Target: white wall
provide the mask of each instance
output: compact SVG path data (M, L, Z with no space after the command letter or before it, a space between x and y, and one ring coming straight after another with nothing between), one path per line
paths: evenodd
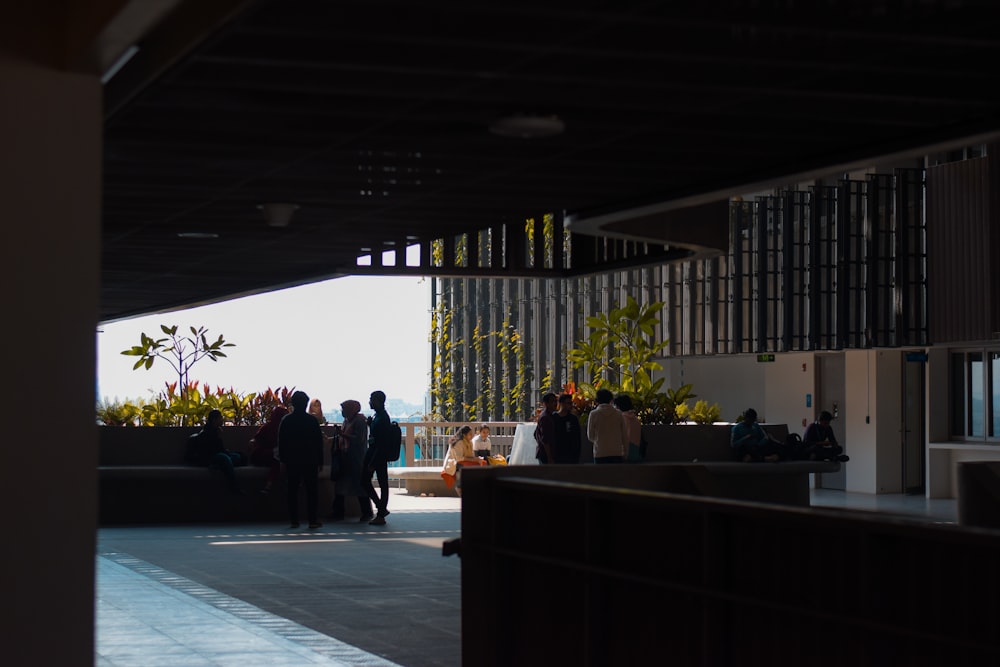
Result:
M815 398L814 361L812 353L788 353L776 356L775 362L758 362L756 355L729 355L717 357L669 358L659 360L665 369L660 373L654 374L654 378L666 377L665 387L676 389L684 384L692 384L696 399L719 404L723 421L734 421L745 409L753 407L757 411L761 422L786 423L791 431L801 431L802 419L812 420L812 409L806 407L806 395L811 394Z
M721 411L721 421L733 422L747 407L755 407L763 422L766 398L765 364L757 364L755 356L741 355L727 355L719 357L666 358L658 360L665 368L662 372L654 373L654 379L666 377L664 388L676 389L685 384L692 384L698 400L705 400L710 404L719 404Z

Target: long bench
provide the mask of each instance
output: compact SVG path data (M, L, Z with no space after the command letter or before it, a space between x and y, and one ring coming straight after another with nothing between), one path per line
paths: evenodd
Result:
M102 525L207 522L288 521L286 495L283 475L271 493L261 494L269 471L267 467L245 466L235 468L236 475L242 494L231 494L220 471L198 466L184 465L184 455L188 436L199 429L178 427L151 427L135 428L100 427L100 450L98 470L99 492L99 521ZM221 431L227 449L248 454L250 440L256 431L256 427L226 427ZM331 509L334 485L328 478L328 468L324 467L320 475L318 508L321 522ZM346 513L358 516L357 503L346 502ZM304 496L300 505L300 521L306 522Z

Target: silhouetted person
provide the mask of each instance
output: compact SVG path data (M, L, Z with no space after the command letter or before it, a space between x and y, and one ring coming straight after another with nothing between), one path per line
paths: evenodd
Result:
M641 424L635 412L633 403L629 395L625 394L620 394L613 399L613 404L621 413L625 421L628 435L628 442L625 457L628 462L641 462L644 455L641 445L642 439Z
M250 458L250 463L255 466L268 467L269 471L265 485L261 490L261 493L270 493L280 474L281 464L276 457L276 452L279 426L282 419L289 411L283 406L279 405L273 408L267 421L259 427L251 441Z
M316 529L322 525L318 520L317 510L318 494L318 474L323 462L323 450L324 438L319 422L308 411L309 396L304 391L295 391L291 398L292 412L284 417L280 423L278 435L278 449L279 457L285 468L287 480L287 497L290 528L299 528L298 513L298 493L300 484L305 487L307 517L310 529Z
M390 417L385 408L386 396L384 392L377 390L370 394L369 405L375 411L369 422L368 448L364 458L363 483L369 497L377 509L376 515L369 521L369 525L385 525L385 519L390 513L387 507L389 489L388 484L388 461L387 448L389 444ZM373 474L377 477L381 495L377 494L371 480Z
M332 448L339 448L341 459L341 471L334 481L334 498L330 518L335 521L343 519L345 515L345 498L349 496L357 499L360 510L360 522L368 522L374 518L371 503L364 484L362 471L368 442L368 425L366 417L361 413L361 403L356 400L347 400L341 403L341 409L344 419L338 436L334 438Z
M750 408L744 412L743 419L732 426L731 431L731 445L735 450L737 458L744 462L759 461L775 462L779 460L778 445L757 421L757 413L754 409Z
M573 410L573 394L563 393L558 398L558 411L553 415L554 421L554 462L558 464L574 464L580 462L582 443L582 430L579 417Z
M555 463L555 424L554 415L557 409L557 395L550 392L542 396L543 409L537 420L534 436L536 441L536 458L540 464Z
M243 454L229 450L225 447L221 434L224 421L222 413L216 409L212 409L207 415L205 424L201 430L189 437L185 457L186 461L190 464L219 469L223 474L231 491L235 493L242 493L236 480L235 467L245 465L246 461Z

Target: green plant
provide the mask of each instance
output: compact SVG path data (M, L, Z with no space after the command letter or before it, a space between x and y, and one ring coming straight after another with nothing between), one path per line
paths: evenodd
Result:
M580 341L567 354L568 361L577 369L583 368L589 378L589 382L580 382L579 389L585 399L592 399L599 388L606 388L616 394L626 393L632 397L638 418L644 423L673 423L676 419L674 415L674 404L668 395L660 392L665 379L652 380L652 372L663 368L655 359L670 342L655 340L655 326L659 323L658 314L664 306L663 301L641 306L633 297L628 296L624 307L612 309L610 313L587 318L586 325L592 330L586 340Z
M140 407L134 403L128 400L120 401L116 399L115 401L99 401L97 405L97 423L108 426L138 426L142 411Z
M205 384L191 383L183 394L178 392L176 383L167 383L163 391L148 401L133 401L97 402L97 423L109 426L180 426L202 422L210 409L219 409L228 423L237 426L253 426L266 422L274 407L287 404L294 389L285 387L275 390L269 388L263 392L242 394L232 389L217 388L214 392Z
M121 355L139 357L132 369L144 368L149 371L157 358L162 359L171 366L177 375L178 380L175 386L181 388L180 399L184 403L188 398L187 393L193 385L189 383L190 368L201 359L208 358L214 361L227 357L222 348L235 346L235 344L226 342L221 334L213 343L208 340L206 327L190 327L190 336L178 335L178 325L170 327L160 324L160 329L166 337L155 339L144 333L140 333L140 344L121 352ZM183 422L189 413L189 406L182 406L181 414Z
M590 384L594 389L607 388L615 393L629 392L643 399L659 392L664 380L652 381L651 372L663 368L655 359L670 342L654 340L655 325L659 323L657 315L664 306L664 302L655 302L641 307L632 296L628 296L624 307L612 309L609 313L586 318L586 324L591 330L587 340L581 341L567 355L569 362L576 368L584 368L590 376Z
M704 400L698 400L690 411L688 418L697 424L712 424L718 421L721 414L721 408L717 403L710 405Z

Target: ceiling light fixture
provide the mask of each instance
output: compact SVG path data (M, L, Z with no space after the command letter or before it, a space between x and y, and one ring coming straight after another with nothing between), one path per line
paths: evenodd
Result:
M288 226L295 211L299 209L299 205L292 203L271 202L259 204L258 209L262 211L267 225L273 227L284 227Z
M191 239L218 239L220 234L211 232L180 232L176 235L180 238Z
M497 119L491 124L489 129L493 133L501 136L519 138L539 138L561 134L565 129L565 122L555 115L519 114L514 114Z

